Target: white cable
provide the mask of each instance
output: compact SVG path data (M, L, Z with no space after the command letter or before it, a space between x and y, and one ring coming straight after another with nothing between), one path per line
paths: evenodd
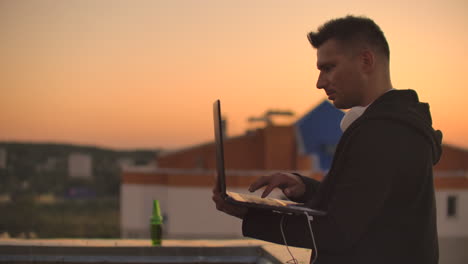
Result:
M310 222L313 221L313 216L309 216L306 212L304 212L311 236L313 247L313 253L312 251L313 257L310 263L311 264L315 263L318 257L318 251L316 245L314 236ZM283 229L283 227L284 215L282 215L280 222L280 229L284 243L286 246L287 250L291 256L292 258L293 263L297 264L298 262L296 258L294 257L289 249L286 239Z
M292 259L286 262L286 263L290 263L291 260L293 264L298 264L298 262L296 258L293 255L289 249L283 229L283 224L284 216L286 215L282 215L280 222L280 229L283 239L284 243L286 246L286 248L290 255Z
M305 216L306 216L308 225L312 240L313 248L313 253L312 251L313 257L310 263L313 264L317 260L318 256L318 251L316 245L315 239L314 236L310 222L313 221L313 216L309 216L306 212L304 212Z

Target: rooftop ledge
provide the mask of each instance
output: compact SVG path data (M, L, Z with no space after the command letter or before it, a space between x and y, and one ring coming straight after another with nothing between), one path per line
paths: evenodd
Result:
M71 263L75 264L82 263L198 263L248 263L269 264L284 263L291 259L285 246L249 239L223 240L164 240L162 246L151 246L150 240L106 239L0 239L0 263ZM302 263L309 263L310 250L306 249L290 247L293 255Z

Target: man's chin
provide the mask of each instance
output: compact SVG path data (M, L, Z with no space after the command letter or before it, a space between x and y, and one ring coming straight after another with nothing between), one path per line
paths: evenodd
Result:
M339 109L344 109L341 107L343 107L342 103L338 100L336 98L334 99L330 99L335 107Z
M345 103L340 101L340 100L335 99L333 100L332 101L333 105L338 109L348 109L352 107Z

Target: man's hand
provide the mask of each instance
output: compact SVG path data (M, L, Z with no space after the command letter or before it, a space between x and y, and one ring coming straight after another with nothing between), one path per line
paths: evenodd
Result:
M243 219L244 217L247 213L248 209L244 207L233 205L228 203L222 198L221 193L218 187L218 184L215 184L215 186L213 189L213 194L212 198L216 205L217 210L224 212L227 214Z
M305 185L301 179L296 175L289 173L275 173L269 176L263 176L256 181L249 187L249 191L253 192L265 186L266 187L261 196L263 198L269 195L274 188L278 188L282 190L286 197L290 198L298 198L302 196L305 192Z

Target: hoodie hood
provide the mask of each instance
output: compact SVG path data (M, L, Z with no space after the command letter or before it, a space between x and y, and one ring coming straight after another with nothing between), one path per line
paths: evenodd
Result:
M432 126L432 120L428 104L420 102L415 91L411 90L394 90L386 93L380 97L371 105L366 109L365 113L362 117L362 121L366 120L379 119L379 120L386 119L395 122L400 122L412 128L422 135L432 147L432 161L434 165L439 161L442 153L442 132L439 130L434 130Z

